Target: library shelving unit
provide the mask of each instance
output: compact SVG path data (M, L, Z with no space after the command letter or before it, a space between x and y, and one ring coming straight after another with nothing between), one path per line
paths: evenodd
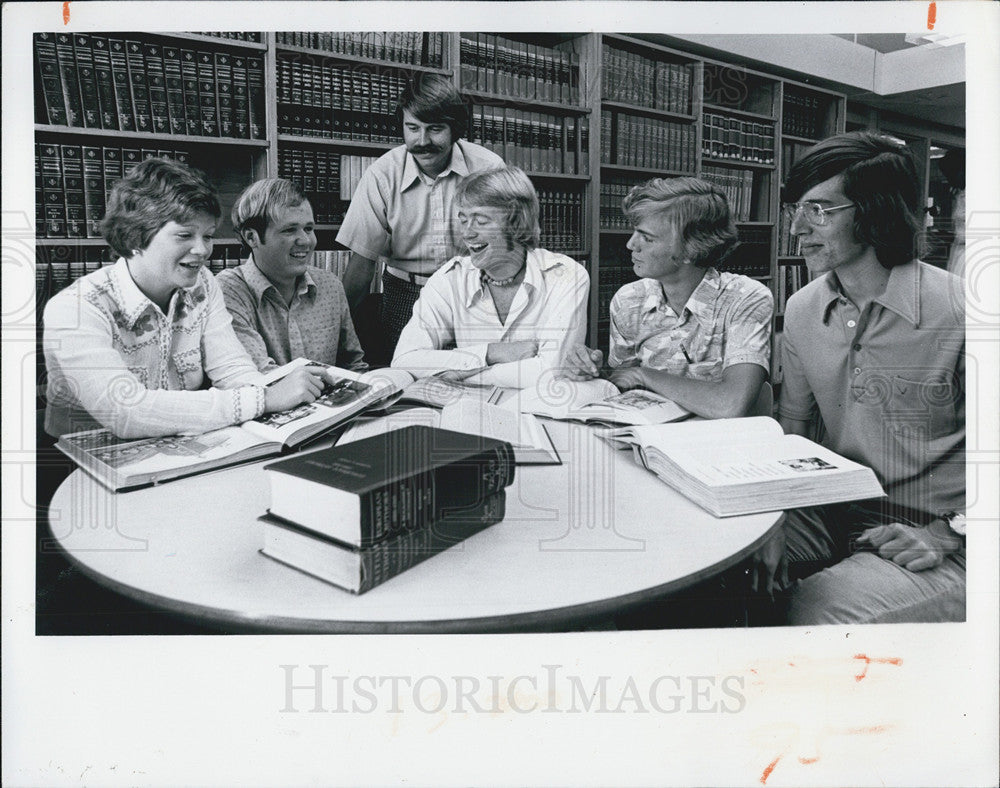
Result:
M145 156L175 155L206 172L221 194L225 214L241 189L262 176L283 176L299 182L313 203L321 252L346 258L334 240L352 191L368 163L402 141L394 115L395 99L408 78L427 72L450 77L470 104L470 138L526 170L538 189L542 206L542 245L585 263L592 277L588 341L606 349L610 296L634 277L626 244L630 233L619 208L629 187L653 177L700 175L724 188L736 214L742 245L728 265L773 287L779 312L803 268L779 216L779 179L808 144L845 128L845 98L835 92L694 54L644 35L593 33L140 33L41 34L35 36L36 182L38 302L109 259L97 227L110 183ZM215 270L239 262L241 249L225 216L212 258Z

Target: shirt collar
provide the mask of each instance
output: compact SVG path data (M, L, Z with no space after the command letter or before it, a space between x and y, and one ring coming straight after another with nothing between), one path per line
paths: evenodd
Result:
M138 287L131 275L125 258L119 258L116 264L111 268L110 275L114 283L121 319L129 329L133 329L141 316L150 308L160 311L153 303ZM201 293L204 288L203 273L199 273L198 282L191 288L175 290L171 298L171 302L177 299L178 304L174 311L181 309L181 315L186 310L192 308L205 297Z
M719 272L713 267L709 267L703 277L681 310L679 317L683 317L685 311L697 318L702 323L704 318L711 318L712 312L712 306L716 301L721 284L721 278ZM643 302L642 311L646 313L658 310L661 306L668 306L662 287L657 280L649 279L643 279L646 289L646 296Z
M892 268L884 291L872 300L901 316L916 327L920 325L920 268L916 260ZM821 301L823 305L822 315L824 324L828 323L832 308L843 296L840 284L834 271L823 278L827 291Z
M277 294L276 288L258 267L251 253L246 262L240 266L245 280L256 297L258 305L262 303L263 297L267 290L273 288ZM304 295L317 288L307 268L297 285L296 291L298 295Z
M537 248L528 250L526 258L526 270L523 284L532 289L541 291L545 289L545 275L551 270L564 265L563 259L559 256L546 253ZM486 297L486 285L482 284L480 270L473 265L469 256L454 258L445 265L445 269L451 270L457 267L461 268L464 275L470 279L470 285L467 289L468 295L465 306L470 308L478 297Z
M437 177L442 178L454 173L462 178L469 174L469 170L461 144L461 140L457 140L452 144L451 157L444 171ZM424 178L414 157L408 151L404 151L404 160L401 189L405 191L415 182Z

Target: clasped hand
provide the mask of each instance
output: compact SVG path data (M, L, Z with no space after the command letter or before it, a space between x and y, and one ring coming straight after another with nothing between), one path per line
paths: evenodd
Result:
M961 549L962 541L959 536L946 532L947 526L943 524L944 530L938 527L936 521L927 527L922 528L896 522L871 528L863 532L857 539L857 543L863 547L871 547L883 558L914 572L933 568L941 564L946 556Z

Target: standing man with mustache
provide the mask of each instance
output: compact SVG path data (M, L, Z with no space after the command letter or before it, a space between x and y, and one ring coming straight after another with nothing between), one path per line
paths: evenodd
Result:
M383 294L380 317L383 346L371 361L388 363L424 284L443 263L457 254L451 204L459 181L472 172L503 167L503 160L487 149L463 139L468 128L468 109L450 80L440 75L416 75L397 102L397 116L402 126L404 143L380 157L363 175L336 240L353 251L343 281L348 300L355 314L371 285L377 257L388 258L382 282Z

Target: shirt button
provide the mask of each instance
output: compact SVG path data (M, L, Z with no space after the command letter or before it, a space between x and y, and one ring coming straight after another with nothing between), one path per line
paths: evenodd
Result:
M852 320L850 320L846 323L848 327L852 328L856 326L856 321Z
M855 367L853 371L856 375L861 373L861 368L857 367Z
M860 345L862 344L855 344L854 343L853 348L856 351L860 351L862 346Z

